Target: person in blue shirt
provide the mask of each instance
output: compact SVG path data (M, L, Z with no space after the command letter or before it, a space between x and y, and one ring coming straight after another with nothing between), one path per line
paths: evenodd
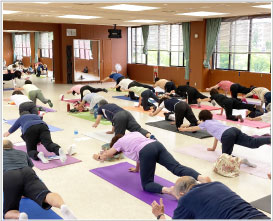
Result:
M37 145L41 142L44 146L49 152L53 152L60 157L60 161L64 163L67 158L65 153L61 147L57 144L52 141L50 133L48 126L39 116L35 114L31 114L27 111L22 112L20 117L19 117L8 131L4 133L4 137L8 137L9 135L13 133L20 127L22 132L22 136L21 136L26 143L27 152L30 157L34 160L40 160L44 163L48 163L48 159L45 158L44 153L37 150Z
M114 80L115 82L116 80L116 85L118 85L121 80L125 78L126 77L121 74L116 72L111 72L111 74L109 76L102 80L102 82L104 82L110 79L110 78ZM121 91L119 86L118 88L117 86L116 91Z
M178 201L178 205L173 214L173 219L270 219L266 215L259 211L222 183L218 182L214 182L206 183L199 184L193 177L187 176L183 176L177 180L173 189L173 192L176 197ZM160 199L160 204L153 200L152 207L152 211L155 216L159 219L165 219L164 210L164 206L163 201L164 200Z

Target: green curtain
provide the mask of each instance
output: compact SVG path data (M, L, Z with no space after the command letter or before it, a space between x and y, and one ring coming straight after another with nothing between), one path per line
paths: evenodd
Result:
M35 32L35 63L39 62L38 61L38 54L39 40L39 32Z
M90 40L90 46L91 54L93 54L92 49L92 40Z
M15 33L12 33L12 38L13 52L13 62L17 61L16 60L15 46Z
M143 50L143 54L147 54L148 49L147 46L148 39L149 33L149 27L148 25L144 25L143 27L142 25L142 34L144 43Z
M183 22L182 25L183 41L183 49L186 63L185 66L185 79L188 80L189 80L189 75L190 69L189 65L190 49L190 23L188 22Z
M210 66L209 62L213 52L216 42L220 28L221 24L221 18L213 18L211 19L207 19L206 22L206 58L203 63L204 67L206 68L210 68Z

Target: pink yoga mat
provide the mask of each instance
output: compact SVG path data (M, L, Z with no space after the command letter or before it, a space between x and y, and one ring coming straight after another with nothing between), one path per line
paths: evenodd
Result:
M251 121L246 119L245 118L243 123L242 123L239 121L235 121L227 120L225 115L220 115L214 114L213 117L213 119L225 121L231 122L237 124L251 127L256 128L260 128L258 129L263 128L269 127L272 125L269 123L267 123L259 121Z
M207 151L207 147L200 145L196 144L196 145L187 148L175 149L174 151L200 159L208 161L214 163L222 153L221 152L221 148L217 149L214 151ZM249 160L250 162L255 164L258 166L255 168L249 167L245 165L241 165L240 170L253 175L267 179L267 175L271 170L271 165L268 163L264 163L264 162L253 159ZM248 157L246 156L241 156L236 154L236 156L240 157L241 159L246 158Z
M130 168L135 166L127 162L123 162L113 165L94 169L89 171L91 172L126 192L132 195L142 201L150 205L155 199L159 203L160 198L163 198L163 202L165 206L165 214L172 217L173 216L173 212L177 206L177 200L173 197L169 195L165 194L159 194L151 193L147 192L142 189L140 177L139 173L133 173L128 171L129 167ZM155 175L154 180L158 183L164 186L169 187L175 184L169 181Z
M63 163L59 160L52 160L48 162L50 163L45 164L40 161L36 161L32 159L31 159L35 167L36 167L41 170L45 170L54 168L76 163L80 162L82 161L75 158L68 155L67 154L67 159L65 163ZM37 146L38 151L42 151L46 157L51 156L55 156L55 153L49 152L47 151L43 145L39 145ZM26 152L26 147L25 145L19 146L14 145L14 149L20 150Z
M221 108L222 107L217 107L206 105L201 105L200 109L197 104L193 104L189 106L191 106L191 108L202 110L212 110L210 111L215 110L220 110Z

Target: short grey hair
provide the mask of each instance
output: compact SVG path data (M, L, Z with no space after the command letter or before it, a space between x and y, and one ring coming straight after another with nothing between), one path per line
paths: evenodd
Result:
M102 100L100 100L98 104L99 108L100 107L104 105L109 103L104 99Z
M185 176L185 179L181 179L181 181L177 182L175 185L175 191L176 195L180 195L181 192L186 193L188 192L191 186L198 184L196 180L193 177L189 176Z

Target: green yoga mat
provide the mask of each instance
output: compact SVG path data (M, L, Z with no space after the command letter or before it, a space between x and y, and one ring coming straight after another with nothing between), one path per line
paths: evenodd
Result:
M92 121L90 122L94 122L97 120L95 119L93 114L89 114L91 113L88 111L86 112L72 113L68 113L72 116L87 120ZM111 122L106 120L107 119L102 119L100 122L100 124L105 125L112 125L112 123Z

